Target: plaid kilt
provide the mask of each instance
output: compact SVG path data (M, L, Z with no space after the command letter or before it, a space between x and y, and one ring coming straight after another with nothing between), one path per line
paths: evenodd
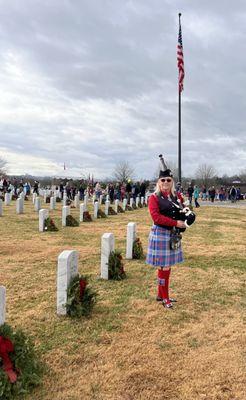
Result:
M174 265L183 262L183 254L181 245L177 250L170 250L170 230L164 228L156 225L153 225L150 232L149 237L148 247L147 254L146 263L151 265L154 267L166 267Z

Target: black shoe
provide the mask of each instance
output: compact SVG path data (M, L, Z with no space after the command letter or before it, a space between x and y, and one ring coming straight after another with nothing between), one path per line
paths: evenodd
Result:
M173 303L177 302L178 301L174 298L169 298L169 300Z
M156 299L156 301L160 301L159 302L163 300L161 297L157 296Z

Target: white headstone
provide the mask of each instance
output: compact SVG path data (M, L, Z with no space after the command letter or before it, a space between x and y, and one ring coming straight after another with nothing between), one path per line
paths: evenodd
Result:
M147 206L148 202L148 195L146 193L145 198L145 203Z
M67 198L67 196L64 192L63 199L63 206L66 206Z
M0 286L0 326L4 324L5 322L6 303L6 288L4 286Z
M93 194L92 199L92 203L94 204L96 198L95 194Z
M136 198L136 207L138 207L139 201L140 200L138 195Z
M99 198L99 203L101 206L103 198L103 197L102 193Z
M88 197L87 193L84 197L84 211L87 211L88 203Z
M16 213L18 214L22 214L24 211L24 201L22 197L20 199L19 197L16 201Z
M136 223L132 222L129 222L127 226L127 236L126 253L126 259L132 259L133 253L133 243L136 238Z
M65 250L60 254L58 258L57 279L57 315L66 315L67 291L69 285L71 280L78 274L78 252L74 250Z
M80 206L80 222L83 222L83 218L84 212L85 211L84 208L84 203L81 203Z
M35 200L37 196L37 195L36 191L35 194L34 192L32 198L33 204L35 204Z
M110 202L107 200L106 200L105 205L105 213L108 217Z
M133 198L130 198L130 207L134 206L133 205Z
M98 212L99 206L98 201L95 201L94 204L94 219L97 219L98 217Z
M39 232L43 232L44 230L45 225L44 222L45 224L45 219L49 217L49 211L46 209L43 209L39 210Z
M79 208L79 195L77 195L79 194L75 195L74 200L74 206L77 208Z
M115 201L115 212L118 213L119 200L117 198Z
M142 195L141 199L141 203L143 206L144 202L144 197Z
M3 202L1 198L0 201L0 216L3 216Z
M106 201L109 201L109 195L107 193L106 197Z
M50 210L54 210L56 205L56 199L53 195L51 198L50 196Z
M85 211L87 211L88 203L88 195L86 194L84 198L84 201Z
M70 216L70 206L63 206L62 209L62 226L65 227L66 225L66 218L69 214Z
M5 193L5 204L6 206L10 205L11 199L10 193Z
M115 244L114 235L111 233L105 233L102 235L101 244L101 278L104 279L108 280L108 266L109 256L111 251L114 251Z
M38 197L36 197L35 202L35 206L34 204L35 212L36 210L38 213L41 208L41 199Z
M128 199L124 198L122 203L122 207L125 212L127 204L127 200Z

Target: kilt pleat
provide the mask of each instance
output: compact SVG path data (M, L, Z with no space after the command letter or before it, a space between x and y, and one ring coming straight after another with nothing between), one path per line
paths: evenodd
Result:
M151 265L154 267L166 267L174 265L183 262L183 254L181 245L177 250L170 249L170 230L164 228L156 225L153 225L150 232L149 237L147 255L146 259L146 263Z

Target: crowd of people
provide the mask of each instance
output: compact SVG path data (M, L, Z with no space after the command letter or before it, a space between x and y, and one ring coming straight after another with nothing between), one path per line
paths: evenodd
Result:
M129 179L126 183L115 183L101 184L100 182L96 182L95 185L93 183L82 180L78 186L71 185L69 182L65 183L60 183L59 187L56 188L60 190L63 199L64 192L69 200L73 200L76 194L79 194L80 200L83 201L85 194L92 196L94 195L97 200L102 196L106 196L108 195L111 202L112 203L117 199L121 201L125 198L130 199L132 196L135 201L137 196L145 196L148 185L145 181L139 182L133 182Z
M83 179L79 181L67 180L69 181L61 181L55 188L61 192L62 199L65 192L68 199L74 200L75 195L79 194L80 200L83 201L85 195L94 196L99 199L101 195L105 196L108 195L112 204L117 199L121 201L125 198L130 199L132 196L135 201L137 196L143 197L147 194L151 194L151 183L148 181L135 182L129 179L126 183L109 183L93 182ZM218 188L211 186L207 189L206 186L198 187L198 185L189 184L187 188L183 189L179 182L177 183L176 188L177 193L182 193L188 198L191 206L194 200L195 207L200 207L199 200L215 202L217 200L222 202L230 200L234 202L243 198L243 196L239 187L232 186L227 188L222 186ZM5 177L0 177L0 195L2 196L7 192L11 192L17 196L23 191L28 196L31 192L39 194L39 191L42 186L40 182L36 180L31 183L22 179L15 179L17 178L8 179ZM46 189L51 189L51 186L46 186Z
M243 198L244 198L239 187L232 186L227 188L222 186L219 188L215 188L215 186L212 186L207 189L204 185L200 188L196 185L189 184L187 191L187 196L191 205L194 198L194 203L196 208L200 207L199 199L206 201L211 201L212 203L216 200L221 201L230 201L234 202Z

